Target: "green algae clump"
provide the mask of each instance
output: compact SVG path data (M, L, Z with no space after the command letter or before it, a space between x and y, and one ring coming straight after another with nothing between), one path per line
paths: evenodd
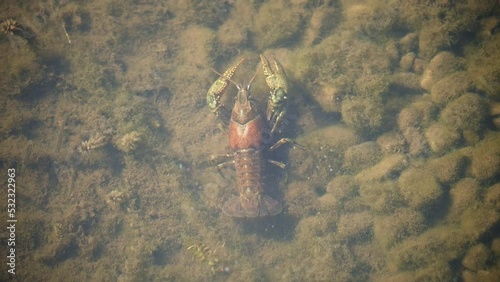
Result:
M446 76L452 73L463 70L466 67L462 59L458 58L453 54L449 52L440 52L430 61L424 72L422 76L421 85L422 88L429 91L431 90L434 84Z
M472 89L473 83L468 72L464 71L459 71L446 76L431 87L431 97L432 101L439 105L443 106L450 102L459 97L463 94Z
M454 182L464 175L467 163L467 159L465 155L460 152L452 152L441 157L428 161L427 165L429 169L441 184L449 184Z
M380 150L376 143L372 141L349 147L345 152L344 157L344 161L343 168L344 168L350 171L358 171L365 168L375 164L380 158Z
M374 218L370 212L366 211L354 213L348 213L340 216L337 228L337 234L340 239L346 240L350 240L361 239L366 236L371 236L371 232Z
M466 93L450 103L445 107L441 113L440 118L443 123L454 129L465 130L469 130L475 132L480 132L483 128L486 117L486 106L483 100L478 95L471 93Z
M500 64L498 63L500 60L500 52L498 52L500 44L500 33L497 33L479 46L469 46L465 49L465 53L467 65L470 74L475 83L475 86L481 90L487 93L489 97L496 101L500 101L500 83L497 78L500 77Z
M441 153L450 149L457 144L461 137L459 133L454 129L450 126L445 125L441 123L435 123L425 130L425 135L427 142L432 150L436 153Z
M432 102L424 100L420 101L417 101L402 109L399 113L397 119L397 124L401 132L405 132L405 130L411 127L417 128L421 128L425 127L435 120L437 108Z
M352 176L345 175L341 175L332 179L328 184L326 188L326 193L318 199L319 205L322 210L329 212L334 210L338 211L343 207L348 199L358 194L358 187L354 180Z
M393 212L393 211L404 203L403 199L399 192L396 182L392 181L373 181L361 185L359 191L361 198L366 206L368 206L373 210L379 213L385 213L385 214Z
M390 265L397 269L405 271L411 271L444 261L450 261L458 258L462 256L464 252L463 248L471 241L465 236L460 228L456 226L440 226L428 230L417 236L411 237L396 246L390 251L388 256Z
M349 6L344 10L345 24L355 31L369 36L380 35L390 30L396 20L394 10L391 10L389 6L384 5L380 2L376 3L367 4L356 4Z
M370 136L378 131L383 126L384 110L383 104L375 100L366 98L354 97L353 99L345 100L342 104L342 117L345 123L361 134Z
M478 244L473 246L468 250L466 254L462 260L462 265L466 267L466 268L470 270L477 271L486 269L487 265L487 261L489 260L490 256L490 252L487 247L483 244Z
M181 49L180 56L182 58L184 66L189 66L192 73L192 64L205 65L209 66L213 64L213 55L215 38L216 36L214 31L203 26L191 25L180 34L179 40ZM185 77L180 76L179 80L185 79Z
M477 144L471 152L471 162L469 170L470 175L480 180L485 180L492 179L499 175L500 169L500 144L498 141L500 137L500 133L496 132L491 132L487 134L484 140Z
M476 179L472 178L464 178L455 184L450 190L451 205L449 209L447 217L449 221L457 221L460 217L460 216L468 207L473 206L478 204L480 189L479 183Z
M375 240L384 248L388 250L405 239L416 235L423 231L426 226L424 217L421 213L410 208L405 208L401 209L398 209L392 214L385 216L376 216L374 223L374 234Z
M261 49L264 49L271 46L275 46L293 38L293 37L297 36L301 25L300 11L292 8L283 1L270 1L263 4L260 8L254 20L254 30L255 34L254 39L255 44Z
M400 191L409 206L416 209L425 211L430 208L434 207L438 202L443 193L443 192L439 183L433 175L422 169L412 168L402 171L402 173L399 179L399 185Z
M491 206L495 207L495 208L500 210L500 183L496 184L494 184L494 185L488 188L486 194L484 198L485 202L489 204Z
M355 180L359 183L363 183L388 178L393 174L396 174L403 170L408 164L408 159L404 155L400 154L394 154L385 157L375 165L369 168L363 170L355 176Z
M406 142L403 136L399 132L395 131L391 131L385 133L381 135L377 138L376 142L380 149L382 153L400 153L405 151L406 149Z
M333 125L316 130L305 137L298 140L297 141L307 147L311 147L330 146L335 150L342 152L349 147L359 143L360 139L356 133L351 129L347 128L343 126Z
M469 240L473 241L477 240L483 236L488 232L491 232L492 228L497 225L500 218L500 214L497 210L493 209L489 206L485 205L479 206L471 206L462 213L460 224L461 226L463 236L466 236Z

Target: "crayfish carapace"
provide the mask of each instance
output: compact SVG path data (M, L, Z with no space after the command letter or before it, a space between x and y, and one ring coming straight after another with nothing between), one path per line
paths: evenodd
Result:
M250 95L250 87L255 75L247 85L233 82L231 78L238 67L244 60L243 58L223 73L212 85L207 94L207 104L215 114L225 121L229 120L229 144L234 153L227 155L233 158L232 162L235 166L239 196L229 199L223 206L223 212L227 215L235 217L248 217L252 218L279 214L282 210L282 205L278 201L263 193L262 176L262 151L265 147L263 140L264 134L272 134L278 129L286 114L287 106L287 91L288 87L286 77L282 68L278 61L274 60L274 69L270 67L269 61L261 54L260 58L267 84L271 90L267 105L267 110L264 118L256 109L255 104ZM230 82L237 86L238 90L231 115L221 102L221 97ZM283 138L268 149L273 150L283 144L292 140L287 138ZM282 163L270 160L268 161L284 168Z

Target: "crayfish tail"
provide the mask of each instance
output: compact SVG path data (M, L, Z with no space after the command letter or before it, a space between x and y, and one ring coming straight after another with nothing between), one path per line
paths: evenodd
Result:
M272 198L266 195L260 195L257 205L243 206L241 201L239 197L234 197L225 202L222 211L227 215L233 217L245 218L249 218L269 216L273 216L279 214L282 210L282 206L279 202Z
M265 215L273 216L279 214L282 210L282 205L276 200L267 195L263 195L261 200L261 204L260 207L261 213L265 212L264 216Z

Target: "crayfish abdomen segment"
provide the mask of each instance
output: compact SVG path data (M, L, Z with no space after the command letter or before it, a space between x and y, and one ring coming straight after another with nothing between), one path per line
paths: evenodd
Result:
M227 201L223 206L223 210L227 215L235 217L254 217L275 215L281 212L282 208L281 204L277 201L266 195L262 194L261 173L262 162L261 159L261 153L259 149L248 148L236 151L234 160L237 176L237 181L239 193L239 198L233 198Z

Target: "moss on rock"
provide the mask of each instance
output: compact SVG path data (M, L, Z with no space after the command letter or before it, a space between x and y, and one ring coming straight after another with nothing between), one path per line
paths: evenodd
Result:
M480 186L478 181L473 178L465 178L455 184L450 190L451 205L449 209L447 217L449 221L456 221L460 219L460 216L468 207L473 206L478 204L480 190Z
M380 158L380 150L378 146L375 142L371 141L372 142L367 142L357 145L352 146L347 149L344 154L344 161L343 168L344 168L350 171L358 171L365 168L375 164Z
M489 132L486 136L484 140L477 144L471 152L470 151L471 162L469 170L470 175L480 180L485 180L492 179L500 174L500 144L498 141L500 137L500 132Z
M342 104L342 118L346 124L354 129L358 132L363 135L371 135L378 131L383 124L384 108L381 102L375 101L370 99L366 99L358 97L353 97L355 98L349 100L345 100Z
M438 201L442 195L443 192L439 183L433 175L426 170L414 168L410 168L402 172L402 173L399 179L399 185L400 191L406 201L410 207L424 211L434 206Z
M390 213L403 204L404 202L397 186L397 183L393 181L387 180L388 181L370 182L360 185L360 195L365 205L370 207L373 210L380 213Z
M487 114L487 109L485 103L478 95L471 93L466 93L447 105L440 114L440 119L445 125L449 125L452 129L467 130L475 132L480 132L485 126L484 122Z
M422 76L421 85L422 88L430 91L435 83L446 76L450 74L464 69L465 65L463 59L457 57L451 53L443 51L439 53L430 61L425 70Z
M276 1L270 1L263 4L260 8L254 20L254 29L255 35L253 38L256 45L262 50L271 46L275 46L293 38L299 35L301 24L301 11L289 6L285 1L280 0Z
M427 142L432 150L436 153L442 153L453 148L457 144L461 137L458 131L449 126L445 125L441 123L435 123L425 130L425 135Z
M422 232L426 225L424 216L420 212L407 208L397 210L393 213L386 216L376 216L374 223L374 236L376 240L383 248L388 249L403 241L405 239L409 237L414 236Z
M427 164L429 169L441 184L449 184L459 179L464 174L467 162L467 159L465 155L459 152L453 152L442 157L430 160Z
M490 253L487 247L483 244L478 244L473 246L468 250L466 254L462 260L462 265L466 267L467 269L475 271L482 270L486 269L486 264L490 256Z
M430 92L432 101L437 104L443 106L450 102L459 97L463 94L472 89L473 83L469 73L465 71L461 71L450 74L443 78L433 85Z
M355 176L355 180L359 183L363 183L377 180L381 180L385 178L389 178L392 174L396 174L405 168L408 164L408 160L404 155L400 154L394 154L386 157L379 162L375 165L362 171Z

